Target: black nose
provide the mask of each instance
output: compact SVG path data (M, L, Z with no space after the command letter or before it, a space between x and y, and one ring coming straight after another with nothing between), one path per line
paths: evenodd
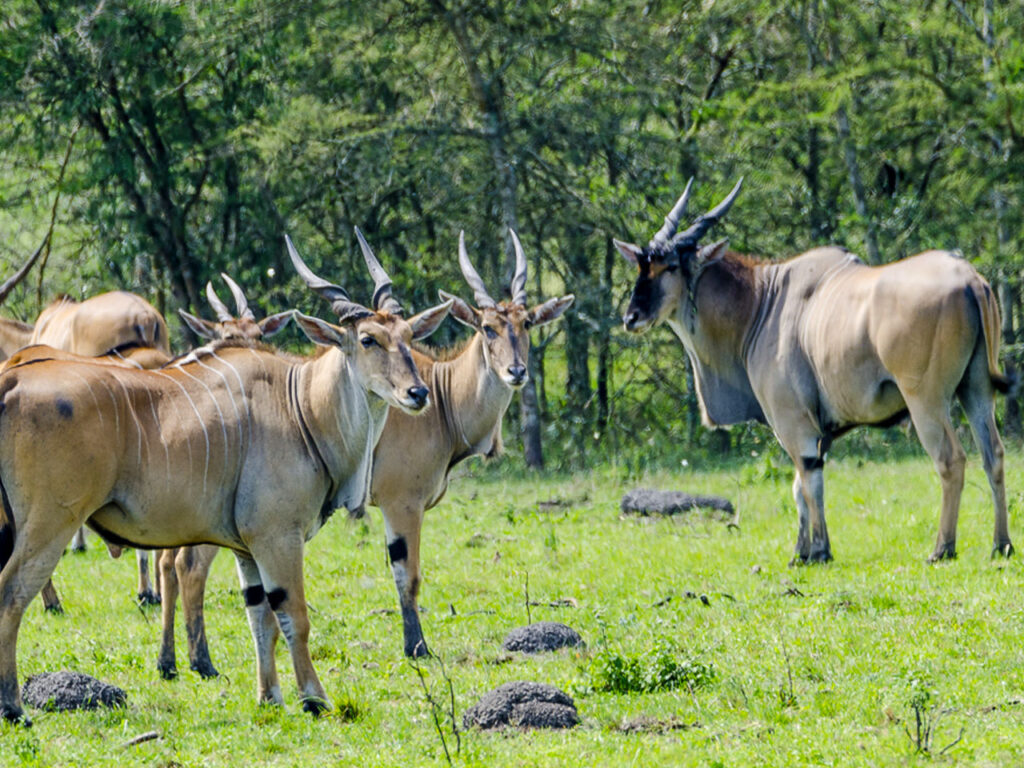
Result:
M508 367L507 371L512 378L514 382L518 383L523 381L526 377L527 371L525 365L517 364Z
M639 312L636 310L630 310L623 318L624 325L627 330L633 328L639 320Z
M427 387L423 386L415 386L407 389L407 394L417 407L423 407L427 402L429 391Z

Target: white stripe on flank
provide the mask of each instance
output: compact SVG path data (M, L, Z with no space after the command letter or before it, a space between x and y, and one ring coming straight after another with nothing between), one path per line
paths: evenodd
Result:
M167 378L177 385L188 401L197 418L205 439L206 455L203 478L203 496L206 497L208 468L210 454L210 441L206 426L200 413L193 400L183 385L167 373L160 370L154 370L153 373ZM192 463L191 446L189 438L188 442L189 446L190 467Z
M151 412L153 419L153 427L156 431L159 440L164 449L166 465L166 482L165 489L170 489L171 469L168 445L164 439L161 425L154 401L151 387L147 387Z
M117 401L112 390L110 388L105 379L101 379L100 381L103 385L111 399L113 406L113 410L115 418L115 433L120 434L119 417L119 410L117 406Z
M142 427L135 411L134 406L128 391L124 384L116 373L113 376L120 386L122 390L129 411L135 423L137 434L137 463L140 468L142 465Z
M215 351L211 353L213 357L231 370L237 379L242 400L245 407L248 433L248 445L252 444L252 421L251 406L246 393L243 380L238 370L233 365L223 358L217 355Z
M73 374L85 384L94 402L95 408L100 420L100 425L104 425L104 417L97 398L88 380L72 368L69 367L69 372Z
M184 375L197 382L206 389L217 412L218 418L222 433L224 458L222 471L226 473L230 463L228 451L229 447L224 415L216 399L216 395L208 384L200 378L193 375L183 368L179 367L179 369Z
M237 428L239 443L242 444L242 426L240 422L240 413L229 383L227 378L223 373L209 365L199 360L198 363L200 367L210 371L220 377L224 384L235 414L235 421Z

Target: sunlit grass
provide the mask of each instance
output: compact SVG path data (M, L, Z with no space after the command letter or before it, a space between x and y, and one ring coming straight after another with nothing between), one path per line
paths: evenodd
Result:
M1008 765L1024 760L1024 655L1022 651L1024 560L990 561L992 518L987 484L975 458L968 471L956 562L927 566L938 523L939 481L924 458L877 464L853 456L828 465L826 491L835 562L824 567L787 568L796 534L788 468L752 458L749 464L706 472L699 466L637 477L636 469L611 468L541 479L462 469L442 506L428 513L424 536L424 629L432 648L443 658L455 688L457 717L484 692L513 679L539 680L573 692L584 723L569 733L463 734L459 765L833 765L926 764L964 731L945 759L975 765ZM55 575L68 615L46 616L37 600L26 615L19 645L20 677L67 667L125 687L130 706L115 712L63 714L32 712L36 725L29 732L0 726L0 765L426 765L444 763L441 744L415 672L402 656L401 628L377 510L368 520L351 522L338 515L309 545L306 568L316 667L339 712L315 721L300 711L287 652L280 646L278 662L287 703L283 711L256 706L251 642L230 555L217 558L207 597L208 632L220 678L205 682L189 671L183 633L179 630L178 680L163 683L155 670L160 614L134 607L132 557L112 562L94 538L86 555L66 555ZM587 692L592 662L599 654L643 657L658 647L711 666L714 677L703 687L623 694ZM621 493L639 485L727 495L739 506L738 529L699 515L681 521L620 518ZM588 642L587 649L532 658L501 652L502 638L529 618L570 623ZM1024 497L1021 455L1008 459L1012 533L1024 542L1016 517ZM924 716L936 720L927 754L916 751L913 705L927 692ZM439 695L445 688L436 659L421 665ZM161 738L126 749L124 742L153 729ZM576 607L549 607L567 597Z

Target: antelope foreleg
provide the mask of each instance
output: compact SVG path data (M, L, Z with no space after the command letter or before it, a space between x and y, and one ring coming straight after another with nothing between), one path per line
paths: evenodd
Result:
M304 544L300 536L293 539L286 538L257 543L252 548L252 552L258 566L265 592L265 601L276 618L281 631L288 643L304 710L316 715L330 707L330 703L313 666L308 646L310 627L304 593L302 562Z
M386 530L388 556L399 598L403 622L404 652L407 657L423 657L430 654L423 635L418 608L418 594L420 583L420 545L423 511L419 509L407 509L397 513L391 510L383 510Z
M258 702L284 705L277 674L274 650L279 632L278 624L270 608L260 573L255 561L249 556L236 552L236 563L250 627L254 641L256 654Z

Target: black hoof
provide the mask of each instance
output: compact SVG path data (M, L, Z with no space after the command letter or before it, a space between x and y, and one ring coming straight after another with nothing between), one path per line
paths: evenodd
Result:
M994 559L998 557L1008 558L1012 556L1015 551L1012 543L1008 542L1004 544L995 546L992 551L991 557Z
M174 663L166 664L159 661L157 667L160 675L163 680L173 680L178 676L178 672Z
M160 605L162 601L160 595L150 590L137 593L137 601L140 606L153 606Z
M431 655L429 650L424 640L420 640L412 645L407 644L405 648L405 655L410 658L425 658Z
M218 677L219 673L210 661L200 661L198 662L192 662L190 665L191 670L199 674L204 679L210 679Z
M947 548L940 551L936 551L928 558L928 562L932 564L948 560L954 560L958 557L954 548Z
M64 615L64 610L61 604L59 602L52 605L46 605L44 610L48 613L55 615Z
M816 552L812 552L808 560L808 563L813 564L827 563L833 560L830 550L823 550Z
M74 545L70 548L72 553L77 554L83 553L87 551L87 546L83 544L81 545Z
M22 710L5 707L0 711L5 721L13 724L20 725L26 728L32 727L32 721Z
M788 566L792 568L797 567L801 567L807 564L809 559L808 556L800 555L794 555L794 557L789 561Z
M316 698L308 698L303 700L302 705L303 711L309 713L315 717L319 717L321 714L330 709L329 704L324 700Z

